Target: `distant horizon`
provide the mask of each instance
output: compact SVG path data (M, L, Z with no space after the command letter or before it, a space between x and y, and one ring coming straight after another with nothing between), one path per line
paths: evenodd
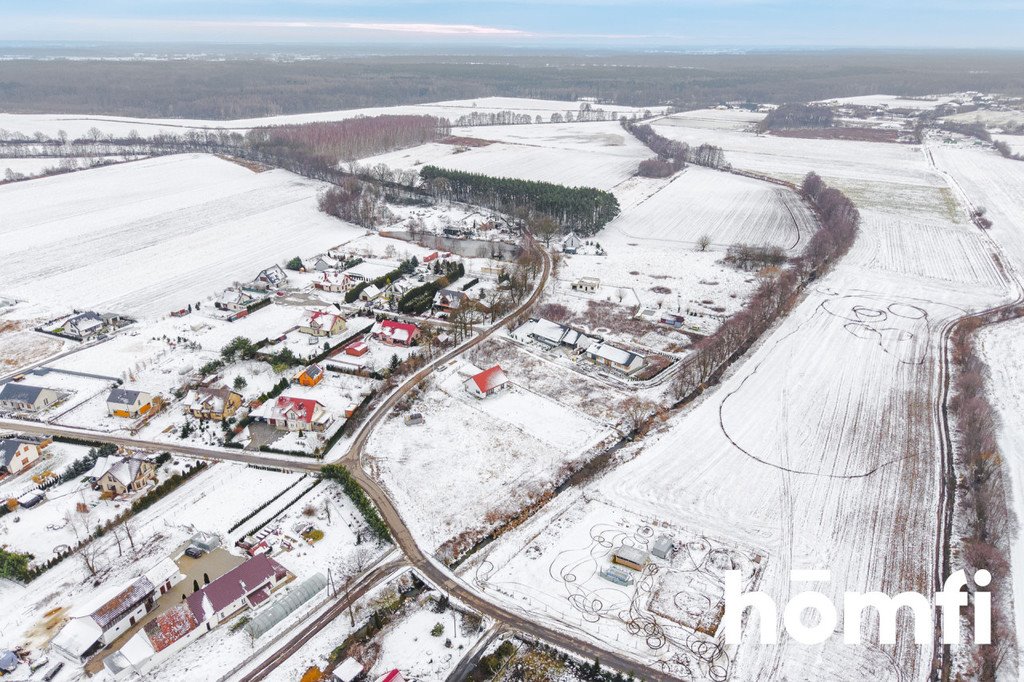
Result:
M736 49L797 48L1021 50L1024 31L1024 5L1007 0L905 0L899 4L877 0L834 0L825 4L811 0L474 0L294 0L148 0L144 4L125 0L82 0L70 6L59 0L39 0L31 5L0 12L0 41L180 43L270 45L358 44L403 45L408 41L460 49L468 46L575 47L614 49L702 49L726 46Z

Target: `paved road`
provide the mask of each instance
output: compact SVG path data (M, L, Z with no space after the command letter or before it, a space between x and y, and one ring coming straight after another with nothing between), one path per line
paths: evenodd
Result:
M384 563L366 573L346 592L339 595L336 602L322 614L307 624L282 646L265 659L253 670L238 679L238 682L256 682L265 678L294 654L305 644L328 624L345 613L352 604L397 570L407 564L403 558ZM225 675L223 679L230 678L237 670Z

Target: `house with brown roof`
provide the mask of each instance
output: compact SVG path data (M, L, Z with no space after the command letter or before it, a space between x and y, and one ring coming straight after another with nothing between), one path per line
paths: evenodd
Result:
M194 417L198 419L208 419L219 421L232 417L242 405L242 396L226 387L211 387L201 386L189 391L183 402L185 410Z
M98 458L89 475L94 481L94 489L117 496L140 490L150 483L156 483L156 464L148 460L131 457L110 456Z
M56 652L74 661L81 661L100 649L110 644L152 610L160 596L166 593L184 578L174 561L166 557L142 575L126 585L110 587L98 593L96 597L81 608L72 610L72 618L52 641L51 645Z

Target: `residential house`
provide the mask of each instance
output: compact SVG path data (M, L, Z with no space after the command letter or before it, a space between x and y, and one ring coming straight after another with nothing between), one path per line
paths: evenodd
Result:
M574 232L570 232L562 241L561 246L562 253L575 254L582 245L583 247L583 242Z
M60 400L59 394L54 389L26 385L19 383L13 382L5 384L0 389L0 411L18 411L37 412L47 408Z
M304 369L298 376L297 379L298 383L303 386L311 387L315 386L321 382L324 376L324 371L319 365L313 364Z
M542 318L533 318L509 333L512 338L523 343L536 342L550 349L557 348L563 346L571 349L579 346L584 339L591 339L571 327Z
M353 658L349 657L336 667L333 672L334 679L338 682L350 682L363 673L364 669L363 665Z
M474 396L481 399L495 394L509 387L510 383L506 375L500 365L496 365L488 369L473 375L464 382L465 390Z
M645 362L643 356L618 348L607 343L594 343L585 351L587 356L592 362L612 368L627 374L631 374L644 366Z
M53 640L51 645L56 652L74 661L83 661L96 651L110 644L152 610L160 596L169 591L184 578L174 561L166 557L144 574L126 585L118 586L100 592L94 600L79 609L72 611L72 618Z
M405 682L404 678L398 669L392 669L392 670L380 677L376 682Z
M249 292L245 291L240 288L228 288L218 296L214 303L216 309L230 311L241 311L256 303L261 299Z
M341 265L340 261L333 257L325 254L316 257L312 263L311 268L317 271L322 272L334 270L338 270Z
M346 324L344 317L338 314L322 310L311 310L307 315L299 327L299 331L313 336L322 337L334 336L345 330Z
M41 452L40 443L16 438L0 439L0 471L4 471L10 474L15 474L21 471L39 459Z
M107 396L107 409L110 416L129 418L135 418L148 413L152 408L152 395L146 392L121 388L113 388Z
M288 276L282 267L277 264L261 271L257 276L254 281L265 285L269 288L279 288L285 284L288 280Z
M594 293L601 287L601 279L594 277L582 277L571 283L571 289L574 291L586 293Z
M201 386L189 391L183 402L185 410L197 419L209 419L217 421L222 421L233 416L242 405L242 396L226 387L217 388Z
M93 486L97 490L115 495L122 495L140 490L148 484L156 482L156 464L148 460L132 457L115 456L99 457L88 475L94 481Z
M323 272L314 282L314 287L320 290L337 293L344 293L351 289L356 283L348 274L336 271L331 270Z
M119 319L117 315L104 315L91 311L86 311L69 318L63 325L65 333L83 340L91 339L103 333L114 323Z
M376 324L372 332L373 337L388 345L409 347L411 345L419 333L419 329L415 324L399 322L392 320L384 320Z
M262 419L272 426L279 430L290 431L307 431L320 432L324 431L331 421L331 416L322 403L314 399L289 396L282 395L265 403L253 413L254 417Z
M104 659L104 667L117 679L126 679L134 673L142 674L175 654L223 622L243 611L256 608L267 601L272 591L286 581L290 574L285 568L264 553L251 558L187 597L184 603L167 610L148 623L117 651Z
M444 313L451 313L459 309L468 298L466 292L449 289L442 289L435 294L433 305L434 309Z
M365 302L369 302L375 300L381 296L382 292L377 286L371 283L364 287L359 293L358 300Z

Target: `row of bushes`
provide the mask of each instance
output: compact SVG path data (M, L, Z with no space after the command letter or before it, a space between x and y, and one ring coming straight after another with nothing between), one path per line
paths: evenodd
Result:
M349 472L343 465L335 464L329 464L321 467L321 472L324 477L340 484L345 492L365 519L372 532L381 540L387 541L391 539L390 531L372 502Z
M262 504L257 507L251 512L230 527L228 531L229 533L234 531L247 521L266 508L301 482L306 476L305 474L290 485L283 489L277 494Z
M257 526L249 530L245 536L250 536L254 535L287 509L291 507L310 492L324 480L318 477L306 488L290 501L282 507L278 513Z

